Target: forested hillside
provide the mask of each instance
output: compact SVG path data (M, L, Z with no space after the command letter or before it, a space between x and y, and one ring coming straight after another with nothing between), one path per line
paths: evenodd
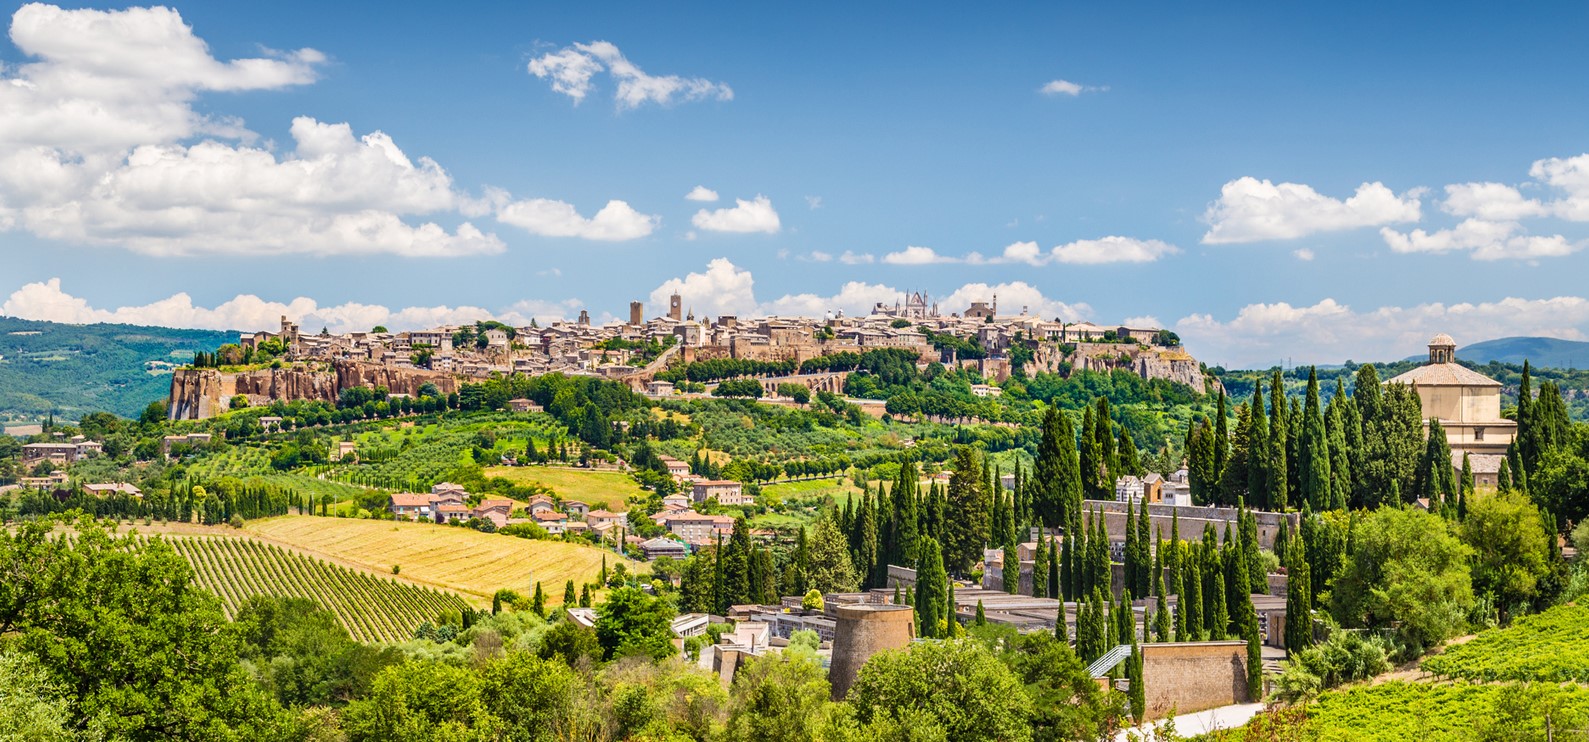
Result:
M125 417L133 417L150 402L166 397L170 384L169 364L186 363L195 351L212 351L224 342L235 341L237 333L109 324L74 325L0 317L0 421L35 421L53 413L58 418L74 420L89 412L109 412Z

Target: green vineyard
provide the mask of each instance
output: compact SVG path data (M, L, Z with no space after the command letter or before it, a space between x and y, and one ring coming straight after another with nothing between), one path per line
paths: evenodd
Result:
M468 606L459 596L349 569L268 544L243 538L219 537L166 537L166 541L193 566L198 584L221 598L230 617L248 597L259 595L308 598L335 614L354 639L370 642L398 642L410 639L419 625L449 611L455 613Z

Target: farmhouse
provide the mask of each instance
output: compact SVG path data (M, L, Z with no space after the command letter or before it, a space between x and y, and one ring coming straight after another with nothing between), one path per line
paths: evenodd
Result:
M430 495L413 493L393 493L389 499L388 509L395 517L413 520L430 519L433 514Z
M694 483L692 490L693 500L698 503L715 498L721 505L741 505L753 502L754 498L744 497L741 483L730 480L707 480Z
M81 436L76 436L70 442L56 443L39 443L27 444L22 447L22 461L26 464L48 461L59 464L67 464L86 459L90 456L102 453L104 448L100 442L86 440Z

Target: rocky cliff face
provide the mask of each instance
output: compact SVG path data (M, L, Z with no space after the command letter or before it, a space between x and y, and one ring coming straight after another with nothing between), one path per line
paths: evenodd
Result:
M358 361L337 361L330 370L312 370L304 365L233 373L224 373L215 369L178 369L173 374L169 404L170 419L201 419L211 417L227 409L231 398L239 394L247 396L252 404L266 404L276 401L312 400L334 402L343 388L385 386L390 393L415 396L424 383L433 383L443 395L456 392L459 385L457 379L449 374L415 369L402 369Z
M1200 363L1188 353L1178 348L1145 347L1117 344L1086 343L1077 345L1071 354L1063 355L1058 352L1039 352L1033 360L1033 368L1052 372L1061 370L1064 363L1069 363L1074 370L1085 370L1105 373L1117 369L1128 370L1145 379L1164 379L1189 386L1200 392L1217 392L1219 388L1217 380L1211 380L1203 374Z

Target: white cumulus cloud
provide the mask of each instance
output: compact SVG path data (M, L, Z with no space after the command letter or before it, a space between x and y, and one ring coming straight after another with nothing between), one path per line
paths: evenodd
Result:
M714 317L724 314L748 316L754 313L757 305L754 295L754 279L750 271L738 267L726 258L716 258L709 262L704 272L692 272L681 278L673 278L664 282L649 295L651 305L668 306L671 295L679 294L685 307L699 318L707 316Z
M1054 263L1081 265L1100 265L1118 263L1143 263L1154 262L1163 257L1181 252L1173 245L1157 240L1144 240L1120 236L1107 236L1096 239L1083 239L1059 245L1045 251L1034 241L1025 241L1008 244L1000 254L989 258L973 251L964 258L964 262L976 265L1023 264L1036 267ZM943 262L954 262L947 258Z
M1068 322L1090 317L1094 311L1087 303L1068 303L1045 296L1039 289L1023 281L1015 281L996 284L981 282L964 284L939 302L942 312L964 312L974 301L993 302L996 298L1000 315L1016 315L1024 309L1031 315L1047 318L1059 318Z
M611 200L591 218L582 217L573 205L562 201L543 199L527 199L506 204L497 211L496 217L499 222L522 228L533 234L552 237L572 237L600 241L623 241L637 239L650 235L660 221L660 217L640 213L623 200Z
M666 105L680 101L694 101L712 99L727 101L733 99L733 91L728 85L701 78L687 78L674 75L658 76L649 75L623 55L616 45L606 41L595 41L588 43L577 43L569 47L545 54L529 62L528 71L537 78L549 80L554 91L569 96L577 105L594 89L594 77L605 70L617 84L614 98L620 110L634 109L648 102Z
M716 191L697 184L685 197L686 200L701 202L714 202L719 199L719 195Z
M1040 93L1051 96L1058 95L1076 97L1085 92L1101 92L1109 90L1107 86L1089 86L1062 79L1056 79L1048 82L1039 88Z
M1309 306L1295 306L1286 302L1246 305L1230 320L1219 320L1208 314L1193 314L1179 320L1174 327L1193 353L1207 363L1236 368L1267 367L1289 361L1295 364L1338 363L1346 361L1385 361L1423 354L1428 339L1440 331L1455 335L1460 346L1497 337L1539 335L1574 340L1589 338L1589 301L1581 297L1564 296L1545 299L1508 298L1486 303L1429 303L1406 307L1386 306L1360 312L1329 297Z
M1209 205L1204 217L1210 228L1201 241L1206 244L1222 244L1294 239L1315 234L1397 223L1419 221L1421 213L1421 191L1414 190L1398 196L1382 183L1362 183L1353 195L1343 200L1321 194L1308 185L1282 182L1278 184L1250 177L1243 177L1224 184L1218 200Z
M701 230L729 233L764 233L773 234L780 231L781 227L779 216L769 198L758 194L753 200L736 199L736 206L711 210L701 209L692 218L692 224Z
M1475 260L1489 261L1505 259L1519 259L1530 260L1543 257L1558 257L1568 255L1582 249L1585 243L1570 241L1562 235L1543 236L1523 234L1521 224L1511 221L1498 222L1470 217L1452 228L1430 232L1422 229L1402 233L1387 227L1381 230L1382 238L1393 251L1401 253L1438 253L1468 251Z
M278 328L281 315L296 319L308 332L324 327L333 332L366 331L378 324L400 331L493 319L516 325L527 324L532 317L544 323L577 315L579 301L524 300L497 312L474 306L389 307L351 302L324 307L311 298L298 297L286 302L270 301L244 293L211 308L195 305L190 295L182 292L148 304L110 308L95 308L88 300L64 292L59 277L27 284L12 293L0 306L0 314L36 320L81 324L102 322L199 329L251 331Z
M902 250L889 253L882 257L881 262L890 265L925 265L941 263L960 262L955 258L938 254L933 248L917 246L908 246Z

